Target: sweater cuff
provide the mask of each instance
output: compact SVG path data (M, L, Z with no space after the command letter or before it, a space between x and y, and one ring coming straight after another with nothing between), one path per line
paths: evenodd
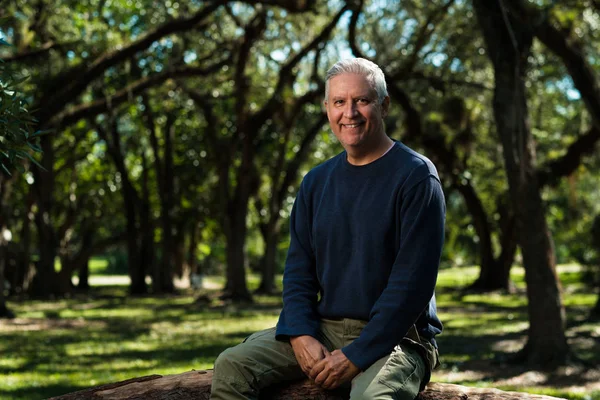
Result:
M307 335L318 339L318 334L319 330L309 326L295 327L282 327L278 325L276 330L276 334L275 338L279 341L289 341L290 337Z
M352 343L347 346L343 347L341 350L348 359L363 372L367 370L376 360L371 360L364 357L365 354Z

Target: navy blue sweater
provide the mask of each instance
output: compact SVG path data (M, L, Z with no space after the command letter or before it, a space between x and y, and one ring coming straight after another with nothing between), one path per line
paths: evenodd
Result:
M428 159L397 141L391 150L382 157L364 166L355 166L349 163L344 152L313 169L304 178L295 201L291 217L291 240L284 273L283 308L277 327L277 340L288 340L290 336L309 335L318 338L320 318L348 318L368 321L359 338L341 350L361 371L391 352L414 323L420 335L435 344L434 336L442 331L442 325L437 317L434 292L444 236L445 202L436 168Z

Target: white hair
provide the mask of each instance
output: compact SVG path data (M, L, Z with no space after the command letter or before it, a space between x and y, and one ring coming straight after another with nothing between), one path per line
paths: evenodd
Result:
M363 58L340 60L329 69L326 76L325 91L325 101L327 101L329 93L329 81L334 77L346 73L351 73L360 75L365 77L371 86L376 92L380 103L382 103L385 97L388 96L387 87L384 74L378 65L370 61Z

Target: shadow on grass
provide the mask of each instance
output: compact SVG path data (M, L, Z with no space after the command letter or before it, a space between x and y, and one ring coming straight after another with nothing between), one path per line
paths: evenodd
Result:
M13 391L0 390L0 399L21 400L33 400L46 399L50 397L58 396L84 389L86 388L83 386L64 384L56 384L42 385L33 387L17 389Z

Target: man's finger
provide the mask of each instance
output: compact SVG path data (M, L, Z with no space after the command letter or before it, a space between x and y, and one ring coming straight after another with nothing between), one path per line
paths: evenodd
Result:
M326 362L326 358L324 358L313 366L311 370L309 375L311 379L315 380L320 373L325 369Z
M325 387L323 386L329 376L329 373L330 371L326 369L324 369L315 377L314 381L318 386Z
M340 382L338 378L335 378L333 375L335 374L329 374L329 375L325 382L323 383L322 387L326 389L334 389L340 385Z

